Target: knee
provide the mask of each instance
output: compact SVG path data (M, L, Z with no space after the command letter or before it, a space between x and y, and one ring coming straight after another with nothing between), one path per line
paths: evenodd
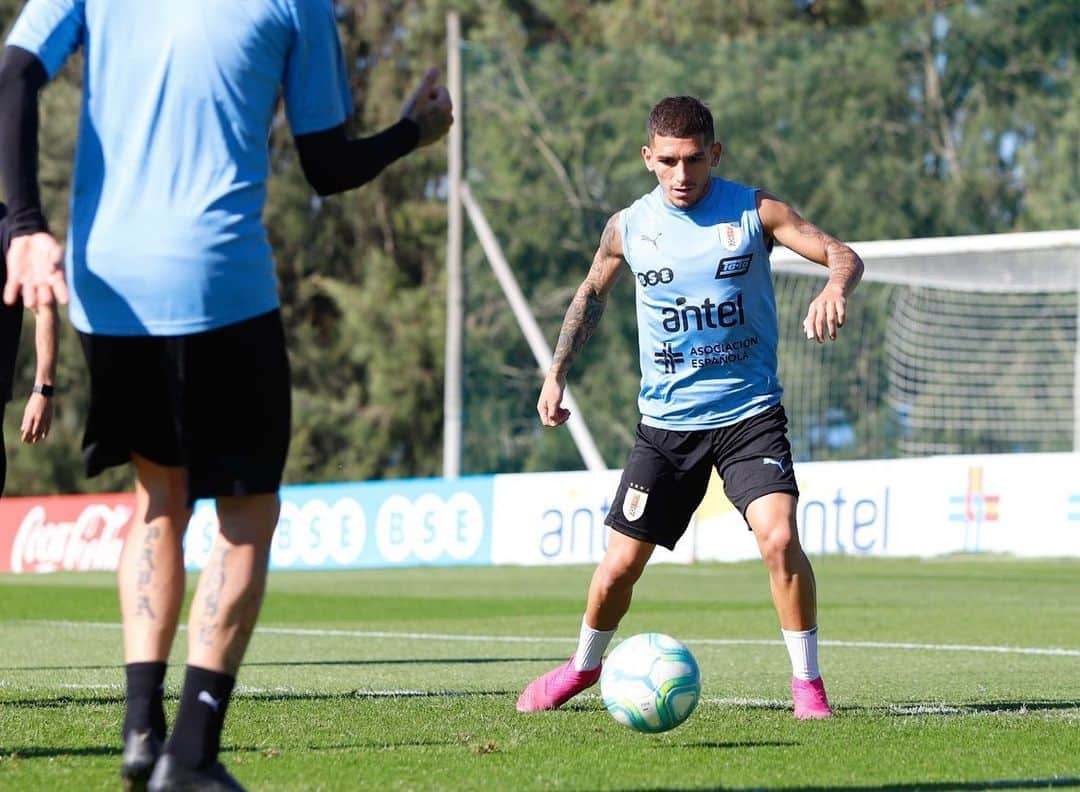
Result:
M787 572L792 570L795 566L795 559L801 551L794 529L788 523L777 523L762 532L759 545L762 558L769 571Z
M605 590L614 590L632 587L640 577L643 571L643 565L637 563L632 559L619 557L605 559L597 569L598 581Z

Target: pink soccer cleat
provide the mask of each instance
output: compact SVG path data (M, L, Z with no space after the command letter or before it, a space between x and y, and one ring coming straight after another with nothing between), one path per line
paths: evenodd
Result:
M807 681L792 677L791 687L794 703L794 717L801 720L808 719L824 719L832 716L832 710L828 702L821 676L811 681Z
M571 698L597 682L601 673L601 666L591 670L579 671L573 668L573 655L568 662L538 677L527 686L518 699L516 707L518 712L530 712L557 709Z

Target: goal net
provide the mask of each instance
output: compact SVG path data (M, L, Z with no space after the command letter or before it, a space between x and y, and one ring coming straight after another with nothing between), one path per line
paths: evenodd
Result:
M781 371L794 448L805 459L878 458L946 453L1068 451L1078 447L1077 391L1078 373L1077 321L1080 308L1080 230L873 242L854 245L866 263L866 275L851 299L842 343L820 345L805 341L798 318L824 282L824 270L783 249L773 253L773 266L782 326Z

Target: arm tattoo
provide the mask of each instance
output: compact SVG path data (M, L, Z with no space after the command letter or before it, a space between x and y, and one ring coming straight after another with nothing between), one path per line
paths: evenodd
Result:
M820 247L825 256L825 265L829 271L829 282L840 287L844 295L848 295L859 284L863 271L863 263L858 255L849 247L802 218L798 218L796 229L798 233Z
M826 235L827 239L825 247L826 251L826 258L830 281L840 286L844 295L848 295L857 286L861 279L864 267L862 259L848 246Z
M562 377L566 375L572 362L594 332L603 314L609 289L617 275L622 262L621 247L616 213L608 222L602 235L600 244L587 276L577 291L565 315L554 353L551 371Z

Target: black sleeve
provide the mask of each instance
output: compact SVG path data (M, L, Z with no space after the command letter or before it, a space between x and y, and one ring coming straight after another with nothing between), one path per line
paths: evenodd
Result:
M404 119L370 138L347 139L344 125L326 131L296 136L295 140L303 172L310 185L322 196L331 195L357 187L375 178L385 167L414 150L419 142L419 126L412 120Z
M9 204L9 232L12 237L48 230L42 210L38 180L38 129L39 125L38 98L39 91L49 80L44 66L36 56L18 47L7 46L0 58L0 174Z
M6 271L6 257L9 241L7 215L7 207L0 201L0 270Z

